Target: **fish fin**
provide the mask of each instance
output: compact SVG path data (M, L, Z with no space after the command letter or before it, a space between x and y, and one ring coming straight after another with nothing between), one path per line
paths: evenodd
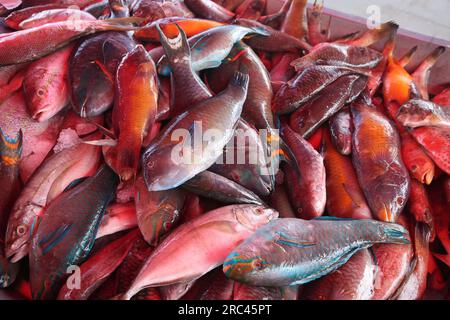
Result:
M249 79L249 75L238 71L236 71L233 76L229 83L228 87L237 87L247 89L248 87Z
M157 23L156 28L158 32L161 44L165 52L166 56L170 59L174 57L180 58L181 57L187 57L190 62L191 54L191 50L187 38L186 34L182 28L175 22L175 25L179 32L175 38L168 38L161 29L161 27Z
M21 128L14 139L10 138L6 135L3 132L0 127L0 151L1 163L8 165L16 165L20 160L21 155L22 151L23 139L23 133Z
M418 90L421 97L426 100L429 100L428 86L430 71L436 63L439 58L446 50L445 46L440 46L435 49L430 55L426 57L416 70L412 73L413 80Z
M369 46L391 35L398 31L399 25L392 21L390 21L383 24L381 24L379 28L374 29L370 29L365 32L359 37L356 39L352 40L346 43L355 46Z
M402 66L404 68L409 64L417 51L418 47L419 46L414 46L401 58L400 58L398 62L399 62L400 66Z

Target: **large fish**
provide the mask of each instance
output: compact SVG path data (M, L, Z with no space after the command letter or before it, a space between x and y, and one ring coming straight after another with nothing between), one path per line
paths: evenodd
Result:
M127 181L135 178L136 176L144 134L150 129L155 121L157 110L158 93L156 67L152 59L142 45L138 45L123 58L117 70L117 75L115 97L115 104L112 115L113 127L118 140L117 145L109 149L105 156L105 160L118 175L122 181Z
M46 24L35 28L17 31L0 38L0 66L15 64L36 60L55 51L60 48L81 37L98 32L112 30L125 31L132 30L135 28L126 24L123 20L118 21L97 20L93 21L79 20L70 20L66 21ZM126 22L133 21L140 21L140 18L129 18Z
M323 218L310 221L286 218L272 221L259 229L231 252L223 264L223 270L229 278L251 285L260 286L283 286L304 284L321 277L337 269L343 265L358 251L378 243L386 243L409 244L409 238L408 232L404 227L395 224L370 220L354 220L331 218Z
M223 263L226 256L240 243L254 232L257 228L278 217L278 213L274 210L255 205L232 205L209 212L181 226L171 233L156 249L144 264L132 285L125 294L124 298L129 299L142 289L148 287L153 287L189 281L196 279Z
M23 85L24 94L28 109L32 118L40 122L48 120L65 107L69 101L69 86L68 82L69 72L69 60L73 50L73 46L69 45L41 59L30 64L26 73Z
M441 106L432 102L423 100L413 99L400 107L397 112L396 118L404 127L414 128L426 126L438 127L446 129L450 129L450 108L445 106Z
M71 20L81 20L94 21L96 20L94 16L87 12L76 9L65 8L63 9L57 9L47 10L34 14L30 17L28 19L24 20L18 25L19 29L28 29L38 27L42 25L50 23L61 22Z
M5 243L7 244L5 248L7 256L12 258L12 261L18 261L28 254L28 245L31 237L36 228L38 222L43 209L53 199L63 192L63 190L75 180L93 174L97 168L100 160L100 147L79 143L74 146L66 149L49 157L30 179L21 193L14 205L9 219Z
M186 196L185 192L178 189L163 191L148 191L143 178L139 177L135 184L136 191L135 198L136 213L138 226L144 239L151 245L156 246L160 241L161 237L168 233L177 222L182 214Z
M113 171L104 165L93 176L88 178L53 201L45 210L38 227L33 236L30 247L30 278L32 294L34 299L51 299L56 297L64 279L68 274L68 268L79 264L89 255L95 240L95 236L107 206L112 199L118 183L118 178Z
M352 157L357 176L373 214L378 219L384 221L395 222L409 199L410 178L401 156L400 137L393 123L381 113L365 104L366 103L360 101L354 104L351 108L355 130L353 134L353 148Z
M201 102L172 120L156 140L148 146L143 155L143 171L148 190L157 191L175 188L209 167L215 162L222 152L223 148L233 136L233 132L241 114L243 105L246 98L249 76L241 73L236 73L226 90L216 96ZM203 131L213 129L209 134L213 135L205 139L214 139L214 143L206 141L198 143L200 139L204 140Z
M292 130L288 125L284 125L282 129L282 136L295 155L299 166L299 172L290 167L286 167L285 173L286 177L285 185L288 190L289 197L298 217L309 219L317 217L322 215L325 209L326 201L326 174L322 156L304 139Z
M54 146L58 137L63 119L61 115L57 115L46 121L41 123L34 120L29 116L24 97L23 92L17 92L0 105L0 110L2 114L0 118L0 126L5 134L9 136L14 136L21 129L23 133L23 146L20 164L20 173L22 181L26 182L33 173L43 161Z
M103 113L112 106L114 98L115 76L120 62L125 54L133 49L136 45L133 39L124 33L116 32L106 32L94 36L82 41L74 54L70 64L70 76L71 100L73 109L80 115L84 117L92 117Z

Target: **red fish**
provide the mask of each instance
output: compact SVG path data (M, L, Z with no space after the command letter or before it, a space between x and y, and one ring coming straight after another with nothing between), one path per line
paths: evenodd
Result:
M136 209L134 203L130 202L125 204L115 203L109 206L106 210L104 217L103 217L97 233L96 238L98 238L133 228L137 226Z
M23 21L31 18L34 14L45 11L55 9L67 8L67 5L63 4L46 4L42 5L39 5L28 7L18 10L16 10L10 14L5 18L5 24L10 28L15 30L19 30L19 24Z
M27 19L23 20L19 25L19 29L28 29L38 27L44 25L44 24L60 22L71 20L81 20L94 21L96 20L94 16L87 12L75 9L65 8L63 9L55 9L47 10L33 14L32 16Z

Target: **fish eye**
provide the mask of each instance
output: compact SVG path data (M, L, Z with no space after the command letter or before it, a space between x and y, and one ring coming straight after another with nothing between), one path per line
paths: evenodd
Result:
M262 208L258 208L255 210L255 214L258 215L262 215L264 213L264 209Z
M38 89L37 94L39 97L43 97L45 95L45 91L42 89Z
M252 262L252 266L254 270L260 270L264 269L264 265L262 260L261 259L257 259Z
M27 227L23 225L19 225L21 226L18 226L16 230L17 234L17 235L22 236L26 233L27 229Z

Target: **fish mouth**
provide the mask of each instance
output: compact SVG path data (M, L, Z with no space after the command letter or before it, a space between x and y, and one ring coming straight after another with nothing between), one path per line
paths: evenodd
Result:
M383 231L387 238L388 238L390 242L398 244L409 244L411 243L409 233L407 229L400 225L399 224L389 223L384 226L384 230Z
M5 255L12 263L16 263L28 255L28 247L27 243L23 243L22 245L14 245L15 249L9 248L11 249L5 249Z

